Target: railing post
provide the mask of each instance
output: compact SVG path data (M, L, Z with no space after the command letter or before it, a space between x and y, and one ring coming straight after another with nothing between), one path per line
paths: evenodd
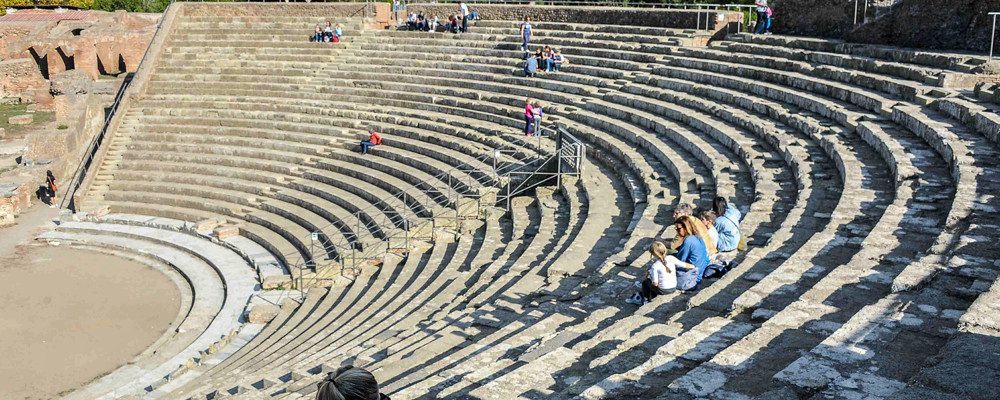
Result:
M994 55L995 40L997 15L1000 14L1000 13L991 13L992 17L993 15L992 24L991 42L990 47L990 59L993 59Z

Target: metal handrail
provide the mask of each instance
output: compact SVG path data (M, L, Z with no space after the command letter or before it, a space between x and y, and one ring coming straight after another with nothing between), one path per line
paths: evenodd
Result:
M459 197L478 199L482 196L482 189L489 187L481 184L478 179L473 178L475 184L457 181L468 189L460 191L454 187L454 172L473 171L480 172L482 177L493 177L474 168L466 169L471 166L466 162L438 174L428 180L418 182L413 186L419 189L423 199L428 200L432 204L440 204L445 203L455 208L456 219L460 218ZM402 200L405 207L409 208L413 205L419 204L416 199L404 192L370 205L354 214L358 230L354 231L353 240L325 243L321 243L322 249L328 255L333 252L337 257L327 259L342 262L344 253L356 251L358 245L363 239L368 237L376 239L371 229L360 230L360 215L381 206L389 206L388 202L393 199ZM300 287L304 268L316 265L315 252L311 248L309 254L310 259L305 259L300 251L294 251L281 255L287 260L289 256L298 259L294 262L287 263L290 271L292 266L299 271ZM340 221L335 221L310 233L310 241L311 247L316 245L314 238L323 237L322 231L328 228L333 227L343 232L342 228L351 228ZM449 182L447 191L443 192L434 182L443 182L446 176ZM483 162L495 154L490 153L474 158L478 162ZM412 224L405 216L401 216L405 232ZM521 139L513 139L510 144L526 144ZM434 217L416 217L424 222L430 221ZM500 182L496 179L490 179L493 188ZM405 201L409 198L416 203L412 204ZM552 132L550 128L542 128L546 132ZM366 228L373 226L366 223ZM342 239L349 239L345 234ZM358 258L351 259L356 262Z
M100 132L91 141L72 178L64 196L58 208L70 208L75 214L77 210L73 198L86 176L97 154L110 127L112 120L117 113L134 76L147 67L147 59L166 18L166 12L163 13L158 21L152 37L134 73L127 74L106 116Z

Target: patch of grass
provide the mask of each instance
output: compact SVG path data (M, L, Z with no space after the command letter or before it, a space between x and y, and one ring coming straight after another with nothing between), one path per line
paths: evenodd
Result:
M0 128L4 128L8 137L19 135L45 125L55 119L54 112L38 112L32 113L34 120L30 125L14 125L8 124L8 119L14 116L26 114L28 104L21 103L15 104L0 104Z
M57 129L61 130L65 130L69 128L68 125L63 124L59 124L61 125L58 125Z

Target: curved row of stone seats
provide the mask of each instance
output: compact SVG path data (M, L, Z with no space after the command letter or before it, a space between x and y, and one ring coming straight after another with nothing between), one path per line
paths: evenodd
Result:
M301 250L301 247L303 247L303 243L298 243L299 250ZM282 252L283 254L288 252ZM315 223L312 225L316 225ZM240 203L235 203L238 204ZM315 221L315 218L314 219Z
M634 143L629 131L641 132L649 117L639 114L626 124L584 114L623 116L634 103L655 111L649 98L676 104L674 118L705 136L704 143L721 143L737 154L773 154L779 157L763 157L760 168L750 160L750 175L762 170L782 170L766 163L786 163L800 187L789 218L771 217L781 225L772 227L769 246L746 255L742 265L748 267L720 281L701 294L660 306L641 309L639 314L622 321L623 310L602 305L620 301L622 289L631 285L626 278L605 284L576 305L585 310L600 310L590 313L594 318L572 317L579 314L557 307L538 307L536 315L523 318L488 308L481 316L501 322L503 328L488 335L501 340L490 343L497 348L471 355L455 368L458 381L437 377L404 388L403 395L423 395L431 387L435 395L523 394L510 392L527 378L533 378L531 388L542 393L578 393L589 386L536 380L548 372L554 377L581 370L590 361L601 368L596 374L611 378L636 366L635 362L615 363L618 357L643 360L663 347L662 357L656 358L665 368L653 363L630 372L637 383L669 383L678 378L672 390L706 390L724 398L727 391L750 393L774 387L774 383L750 390L749 379L741 379L739 373L727 379L729 372L712 369L719 357L747 354L743 342L766 345L785 336L785 330L811 323L819 328L799 342L782 340L781 346L758 347L757 360L768 360L755 376L770 376L792 361L780 355L817 345L830 331L831 324L843 323L887 292L888 282L907 266L917 264L907 258L928 248L940 229L933 228L933 220L945 220L944 211L956 216L970 215L972 194L991 188L989 182L964 186L941 181L944 164L933 162L933 155L907 166L892 154L902 143L943 153L956 179L976 176L978 167L959 164L964 153L954 136L940 135L951 128L925 122L940 116L923 108L916 111L924 116L907 120L894 105L908 101L884 88L874 87L860 79L856 85L840 80L841 75L815 75L776 72L713 59L708 52L680 52L669 46L595 45L584 49L571 35L553 36L566 54L582 66L581 72L599 72L626 82L596 81L592 79L574 79L573 65L554 79L539 83L538 89L517 88L524 83L510 79L501 84L468 84L464 77L491 82L506 71L486 61L467 75L420 70L441 78L432 80L435 85L455 87L448 95L465 92L482 99L482 93L505 93L486 100L508 104L507 112L515 116L519 97L529 96L584 109L586 113L557 112L573 131L599 147L613 149L602 160L606 162L637 157L633 171L614 180L621 183L638 177L642 183L631 196L644 197L657 188L665 188L670 195L683 193L646 176L651 173L675 175L680 182L718 170L713 167L685 171L656 154L651 147L628 148L624 143ZM427 37L444 36L421 33L389 33L349 39L337 52L367 52L359 59L394 49L406 57L422 54L437 46ZM515 59L519 43L497 43L488 35L462 34L443 50L479 58ZM868 258L870 253L857 250L864 243L892 248L892 243L878 243L880 236L892 235L898 227L915 241L885 266ZM612 358L598 359L602 347L620 340L622 332L609 328L611 321L621 321L614 326L642 326L642 318L669 321L647 326L640 335L622 342ZM566 322L572 322L576 334L598 338L565 346L574 339L556 335L521 335L528 332L549 333ZM497 347L498 342L509 346L532 345L543 349L514 360L503 357L506 346ZM392 79L375 73L358 79L342 74L331 75L354 85L367 85ZM817 300L788 304L790 298L801 295L818 300L833 292L831 302L841 308L835 311L823 309ZM958 206L947 210L924 209L949 200L949 187L959 186ZM922 178L921 172L934 176L917 187L918 195L909 194L906 182ZM866 276L867 271L880 271L875 281L849 287L850 280ZM830 254L834 256L818 268L796 264ZM668 341L652 338L657 326L675 334L676 339ZM916 217L913 223L902 225L899 211L889 212L890 204ZM622 50L644 48L666 55L658 58ZM401 389L412 371L389 379ZM983 160L990 152L976 146L973 160ZM719 378L710 382L723 384L717 387L704 386L697 377ZM647 71L653 74L605 72L609 67L627 71ZM704 96L729 106L725 110L699 98ZM404 80L408 89L422 91L416 80ZM816 183L832 181L840 183L830 191ZM694 151L685 149L684 160L699 160ZM644 379L636 373L652 369L660 371ZM771 279L778 276L787 285L776 289ZM412 71L405 62L394 62L401 72ZM734 306L746 312L728 316L724 313ZM770 100L760 106L748 92ZM773 209L782 211L789 203L773 202ZM767 297L739 296L752 287L754 294ZM842 266L857 264L863 266L854 272ZM673 88L685 89L680 96L667 92ZM698 111L694 119L683 115L687 110ZM762 117L768 124L763 126L750 122ZM957 141L970 138L970 132L962 132ZM868 230L880 233L862 241ZM515 334L526 339L512 340L504 335ZM610 130L614 139L605 138L602 130ZM377 344L369 351L376 352L387 348ZM434 369L427 367L418 372L426 376ZM603 97L602 101L579 101L591 97ZM654 392L661 392L667 385L656 384ZM307 58L288 58L289 62L304 62ZM767 220L754 213L749 217L758 221ZM874 203L870 210L863 210L861 204ZM926 195L937 189L938 200ZM743 93L726 101L722 96ZM622 240L627 244L636 240L634 236ZM883 118L892 113L896 123ZM861 123L865 119L873 119L877 124ZM771 193L788 192L771 187ZM805 272L800 281L792 275ZM509 35L493 35L506 41ZM594 382L591 376L578 382ZM898 135L906 139L885 140ZM719 123L727 129L712 129ZM420 334L410 343L420 343ZM291 382L286 389L298 389ZM829 314L821 321L815 316ZM467 85L476 90L460 90ZM781 239L791 239L785 247ZM538 358L546 350L556 350ZM657 215L642 211L641 216ZM542 336L542 341L527 339ZM687 306L696 308L682 313ZM398 363L382 362L390 367ZM691 380L698 384L685 386ZM508 125L517 126L516 119Z
M947 198L947 196L944 197ZM926 146L925 144L924 146ZM933 187L932 185L931 187ZM936 186L936 185L935 184L935 186Z
M483 329L500 327L504 325L504 320L510 318L512 312L517 312L521 309L521 305L508 296L509 301L505 301L501 303L495 303L495 306L481 306L474 300L470 302L470 306L477 307L480 311L480 315L475 323ZM378 370L393 376L394 372L409 369L416 369L416 367L406 364L405 359L413 357L412 355L404 353L405 348L394 345L387 348L392 349L393 356L387 359L375 362L372 366ZM313 385L311 383L321 376L314 376L304 383L296 386L308 388ZM510 263L503 263L501 259L494 263L485 273L488 274L498 265L502 266ZM426 355L431 355L440 352L440 350L426 351L428 350L418 350L424 354L426 358L431 359ZM517 288L526 286L523 278L513 289L514 293L518 293ZM438 365L427 365L427 368L438 368ZM545 211L543 207L541 218L546 218ZM502 345L502 342L493 341L493 345ZM525 275L525 279L529 278L532 275ZM414 342L414 338L410 338L409 342ZM477 343L482 343L482 340L476 340ZM488 336L493 340L493 335ZM526 258L523 254L520 258ZM540 231L540 235L545 231ZM550 255L549 260L553 259ZM587 219L589 224L590 218ZM559 240L565 240L565 238Z
M57 229L43 234L40 239L108 249L126 254L137 254L159 260L182 275L192 299L181 312L179 322L155 345L128 364L71 393L68 398L112 398L154 390L168 380L183 375L192 363L203 362L228 344L242 329L244 320L243 315L250 299L256 294L259 287L258 275L245 259L233 251L191 234L148 226L115 223L81 222L62 222Z
M520 292L519 287L529 284L531 274L526 274L519 280L513 278L531 267L532 260L545 252L554 240L553 233L559 226L561 212L537 205L537 212L529 212L532 208L524 208L522 201L515 201L512 235L505 245L501 242L503 234L500 228L488 222L486 238L480 245L475 257L470 264L467 259L457 258L466 262L457 263L452 261L448 272L441 273L439 279L448 279L446 286L434 292L434 298L427 298L420 313L406 318L413 321L424 320L423 324L440 323L438 318L425 316L428 311L451 315L466 307L477 308L481 298L485 301L499 293L509 296ZM362 354L351 354L356 358L385 357L403 353L408 346L419 346L419 342L429 340L440 335L428 336L420 330L432 331L430 326L411 333L400 332L389 335L380 334L383 338L376 337L368 340L388 341L395 338L401 342L391 345L367 345L363 347L375 350L388 348L395 349L384 355L373 354L365 355L363 349L357 351ZM307 366L324 362L324 356L332 363L339 358L333 354L308 356L297 364ZM365 329L371 332L368 337L386 331L379 326L411 326L411 322L382 321L379 325ZM268 388L273 392L296 386L295 381ZM359 307L352 311L352 318L373 318L362 313L365 308ZM300 351L287 352L282 358L303 358ZM456 273L469 274L468 281L447 277ZM371 290L363 285L350 288L352 292ZM325 341L342 340L333 331ZM318 348L330 353L330 344L321 344ZM467 286L470 282L480 282L481 289ZM303 372L299 380L318 374ZM259 365L272 364L269 360L256 360ZM348 324L337 329L343 330L354 329ZM487 266L486 270L476 270L477 265ZM438 353L449 347L436 346ZM441 345L441 340L436 338L435 345ZM545 224L550 218L556 224ZM525 293L531 293L532 289L525 287ZM504 284L506 280L517 285ZM524 241L519 245L512 241ZM349 341L361 341L360 337ZM379 319L381 314L376 314L374 318ZM466 300L462 300L464 291ZM334 327L339 325L331 322ZM498 253L503 253L496 259ZM432 350L424 349L426 353ZM394 312L388 315L399 314Z
M940 182L946 179L946 177L940 177L938 183L931 182L925 189L928 193L928 194L925 198L929 199L933 199L938 196L942 196L938 199L947 199L950 197L946 195L942 195L939 193L933 193L936 195L929 195L939 189L936 189L942 185ZM917 225L923 224L925 222L929 225L933 225L933 222L929 221L921 221L917 220L912 222ZM918 232L922 230L926 230L926 228L922 229L920 227L912 226L911 224L910 229ZM936 168L937 172L940 176L942 168L938 167L940 168ZM922 145L925 147L928 147L927 143ZM909 133L910 136L913 136L913 133ZM930 209L934 209L932 205ZM928 152L931 150L928 148ZM741 354L746 354L744 349L745 352ZM914 207L919 207L918 205ZM693 387L692 385L688 387Z
M258 281L263 283L267 278L288 275L288 272L276 257L260 245L242 236L215 237L214 242L225 246L238 254L252 266L258 275ZM200 232L198 224L194 224L180 220L132 214L111 213L99 218L100 222L127 225L132 225L169 230L180 230L186 232L193 232L203 236L214 234L210 228L212 224L204 226Z
M990 59L985 56L963 53L953 53L901 48L897 47L846 42L839 40L776 35L756 35L742 34L736 36L741 40L751 43L843 55L852 57L857 60L862 61L868 60L879 61L908 68L927 68L952 71L969 74L979 74L988 73L992 65Z
M891 225L890 224L890 226L891 226Z

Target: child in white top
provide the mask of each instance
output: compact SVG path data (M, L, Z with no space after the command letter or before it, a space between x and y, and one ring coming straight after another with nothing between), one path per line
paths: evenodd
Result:
M675 258L667 255L667 245L660 241L656 241L649 247L649 252L652 258L646 278L642 281L637 283L641 291L625 301L631 304L640 305L650 302L659 295L662 295L674 290L677 286L676 270L678 263Z

